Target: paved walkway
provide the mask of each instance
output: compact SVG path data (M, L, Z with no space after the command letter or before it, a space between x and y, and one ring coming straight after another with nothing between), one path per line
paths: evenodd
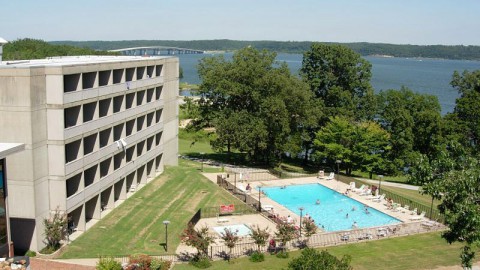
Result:
M395 187L412 190L419 190L420 187L406 184L396 183L392 182L382 181L381 184L382 185L388 186ZM364 178L354 178L356 179L364 181L369 183L372 184L378 185L379 181L377 180L368 179Z

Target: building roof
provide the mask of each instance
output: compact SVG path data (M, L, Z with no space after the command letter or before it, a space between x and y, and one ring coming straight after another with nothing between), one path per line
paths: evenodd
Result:
M9 155L22 151L25 149L25 144L21 143L0 143L0 159L2 159L8 156Z
M91 64L96 63L111 63L115 62L156 60L157 59L171 58L171 56L94 56L89 55L85 56L71 56L51 57L43 59L2 61L0 64L0 68L17 67L39 67L44 66L49 67L75 65Z
M5 44L9 42L1 37L0 38L0 46Z

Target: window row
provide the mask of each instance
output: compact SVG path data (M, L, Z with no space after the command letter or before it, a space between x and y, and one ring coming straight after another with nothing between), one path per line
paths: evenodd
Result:
M149 151L160 144L162 133L162 131L130 147L99 163L66 180L67 193L67 197L69 197L103 178L117 170L133 160Z
M74 210L68 213L68 227L69 233L79 230L80 231L86 230L86 223L93 219L100 219L101 217L100 212L106 209L113 209L118 201L127 199L127 193L134 192L140 183L145 183L148 177L154 177L157 171L161 170L161 165L162 153L156 157L152 159L145 164L129 174L125 177L120 179L110 186L102 190L101 192L85 202ZM72 187L69 186L75 185L75 181L81 182L81 178L76 180L72 178L71 180L66 182L67 193Z
M160 77L162 73L163 65L153 65L149 66L135 67L110 70L106 70L73 74L68 74L63 76L64 84L64 93L71 92L79 90L105 86L138 80L141 80L156 77Z
M162 109L160 109L116 125L112 129L112 127L103 130L97 133L92 134L67 144L65 144L65 158L66 164L91 153L121 139L132 135L140 131L159 123L161 121Z
M64 127L67 128L79 125L97 119L108 116L146 104L161 99L161 97L163 86L153 88L139 91L123 95L116 96L112 98L106 98L101 100L67 108L64 109Z

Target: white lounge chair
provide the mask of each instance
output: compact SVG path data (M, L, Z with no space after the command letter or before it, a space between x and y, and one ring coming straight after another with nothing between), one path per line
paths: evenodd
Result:
M355 182L350 182L349 185L349 187L352 191L356 189L356 185Z
M409 213L412 215L417 215L417 208L415 208Z
M262 209L269 212L270 211L271 211L275 208L271 205L267 204L262 204Z
M241 184L241 183L237 185L237 187L241 192L246 193L247 193L247 191L243 184Z
M358 188L354 188L353 191L357 193L363 191L365 187L365 185L363 184Z
M384 194L381 195L377 198L372 199L372 201L376 202L380 202L384 200L386 195Z
M407 213L405 212L409 211L409 205L406 205L402 207L397 208L403 213Z
M335 176L334 172L332 172L324 179L327 180L333 180Z
M410 220L414 221L417 220L422 220L425 216L426 212L424 211L422 211L420 215L415 215L417 216L410 217Z
M367 196L372 194L372 192L370 188L368 188L362 192L359 193L360 196Z

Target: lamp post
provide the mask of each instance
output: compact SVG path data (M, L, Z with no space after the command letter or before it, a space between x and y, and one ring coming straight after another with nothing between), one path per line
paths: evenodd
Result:
M338 181L339 167L342 162L341 160L336 160L335 162L337 165L337 173L336 171L337 175L337 179Z
M166 220L164 221L163 222L164 226L165 224L165 250L168 251L168 226L170 222L171 221Z
M204 157L205 153L203 152L200 153L201 157L201 170L203 173L204 169Z
M379 179L379 184L378 193L380 196L381 188L381 182L383 178L383 175L378 175Z
M300 229L299 227L300 238L302 235L302 225L303 213L304 207L301 207L299 208L300 212Z
M261 186L258 186L258 201L259 203L258 208L258 212L261 212L261 200L260 202L261 194Z

